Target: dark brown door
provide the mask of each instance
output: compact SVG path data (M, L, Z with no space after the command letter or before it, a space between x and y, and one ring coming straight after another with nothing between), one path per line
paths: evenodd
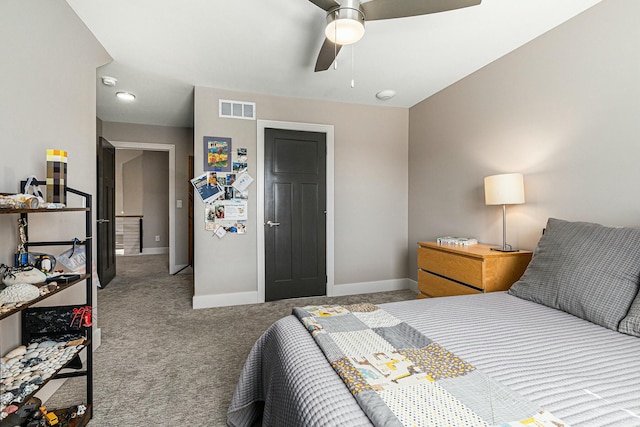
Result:
M193 186L190 181L190 180L194 178L194 156L189 156L188 161L188 176L189 180L186 184L188 187L188 265L193 267L194 257L194 190Z
M104 287L116 276L115 227L115 148L105 139L100 136L97 146L97 254L97 270L101 285Z
M267 128L265 134L265 301L271 301L286 298L326 295L326 134L322 133L285 130Z

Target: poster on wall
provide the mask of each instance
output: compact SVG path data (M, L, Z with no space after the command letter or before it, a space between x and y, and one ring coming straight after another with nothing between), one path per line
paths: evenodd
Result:
M216 220L234 222L240 220L248 220L247 207L247 200L232 199L213 202Z
M231 138L206 136L203 138L204 158L204 171L226 172L230 172L232 164L232 145Z
M205 173L201 175L190 180L194 188L201 198L204 203L209 203L220 197L224 196L224 189L218 183L212 184L209 173Z
M248 188L254 180L247 172L248 160L248 150L244 147L239 147L233 152L231 146L231 138L204 137L205 161L205 173L200 177L194 178L194 184L202 198L206 198L204 221L206 231L210 231L221 240L226 234L245 234L248 220L248 203L249 195Z
M248 165L247 166L247 162L233 162L233 171L236 172L241 172L247 169Z
M247 200L235 199L230 200L218 200L205 206L205 230L217 232L221 228L225 229L225 233L231 233L244 234L246 231L246 223L248 219L247 205L248 206Z
M249 186L254 180L247 172L245 172L237 176L233 183L233 187L242 192L246 191Z

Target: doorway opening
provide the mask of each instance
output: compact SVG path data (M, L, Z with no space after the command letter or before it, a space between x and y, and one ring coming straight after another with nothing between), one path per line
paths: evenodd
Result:
M112 145L117 149L116 154L120 150L131 150L144 152L148 151L157 152L166 152L168 155L168 188L163 189L168 192L168 199L166 203L168 222L168 231L169 273L174 274L179 268L176 264L176 255L175 251L176 247L175 224L176 221L174 209L176 205L175 182L175 145L146 143L115 141L110 141ZM139 214L137 218L128 218L131 227L135 229L136 223L140 221ZM161 235L146 236L158 241L158 236L162 239ZM154 253L154 251L147 251L147 253ZM139 197L145 197L142 193ZM144 216L141 220L144 221ZM120 219L125 220L125 218Z

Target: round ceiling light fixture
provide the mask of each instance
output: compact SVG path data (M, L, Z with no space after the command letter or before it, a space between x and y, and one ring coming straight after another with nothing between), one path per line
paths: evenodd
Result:
M120 92L116 92L116 97L120 99L121 100L131 102L129 101L133 101L137 98L136 97L133 93L122 91L118 91Z
M388 100L392 98L397 94L394 90L387 89L389 90L383 90L379 92L375 95L377 99L384 101Z
M325 36L332 42L339 45L347 45L352 44L360 40L363 36L365 32L365 19L363 11L361 9L359 1L355 0L348 0L343 6L330 10L327 15L327 25L325 29Z

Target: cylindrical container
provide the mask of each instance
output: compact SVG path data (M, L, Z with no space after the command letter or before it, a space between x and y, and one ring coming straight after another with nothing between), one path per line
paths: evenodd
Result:
M28 265L28 254L26 253L16 253L14 259L14 266L17 267L21 266Z

